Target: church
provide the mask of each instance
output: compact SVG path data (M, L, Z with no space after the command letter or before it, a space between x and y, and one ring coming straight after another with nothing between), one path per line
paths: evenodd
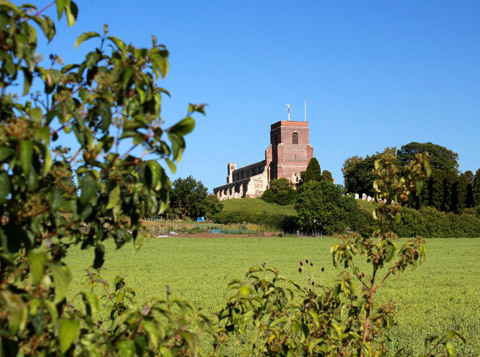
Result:
M239 198L245 198L260 197L269 186L271 180L282 178L289 179L293 187L297 186L300 180L300 173L306 170L309 162L313 157L313 148L309 142L309 130L307 121L280 121L271 125L270 136L270 144L265 151L265 160L260 161L243 167L237 168L236 163L228 163L228 169L227 184L217 187L213 189L214 194L221 200Z

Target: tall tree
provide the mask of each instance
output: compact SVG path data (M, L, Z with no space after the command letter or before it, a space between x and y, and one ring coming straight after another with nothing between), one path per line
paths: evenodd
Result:
M332 175L330 171L326 170L324 170L321 175L322 179L327 181L331 183L334 183L334 180Z
M430 192L429 204L437 209L437 210L442 211L444 210L445 192L445 186L446 174L444 170L433 169L432 172L431 180L429 183L429 194Z
M460 213L467 207L468 185L468 181L467 177L463 172L462 174L458 176L457 195L457 203L455 211L456 213Z
M474 179L475 177L472 171L466 171L464 174L467 181L467 188L466 203L466 207L469 208L474 207Z
M443 207L443 211L448 212L454 212L458 211L458 201L459 203L458 191L459 181L457 173L455 170L450 170L446 175L444 183L444 189L445 193Z
M415 155L418 153L424 154L428 152L430 156L429 161L431 168L443 170L447 172L458 169L458 154L442 146L430 142L424 143L412 142L403 146L397 151L397 155L400 161L405 164L415 159Z
M301 172L301 176L303 183L304 183L312 181L320 181L322 178L321 173L321 169L320 165L318 161L314 156L309 162L306 171Z
M474 180L473 190L474 192L474 203L475 207L480 207L480 170L479 168L476 172Z

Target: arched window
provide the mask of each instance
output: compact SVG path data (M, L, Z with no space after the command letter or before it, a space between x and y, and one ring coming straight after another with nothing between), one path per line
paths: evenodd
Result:
M295 131L292 135L292 144L298 144L298 133L296 132Z

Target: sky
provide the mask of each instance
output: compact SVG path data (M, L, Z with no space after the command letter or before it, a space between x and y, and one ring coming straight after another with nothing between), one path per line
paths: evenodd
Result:
M69 29L63 19L57 26L58 35L48 46L43 42L39 52L59 54L66 62L78 62L93 45L83 44L75 51L74 40L85 31L103 32L103 24L109 24L110 34L139 46L150 46L152 34L170 51L170 73L160 84L173 95L162 99L162 116L167 127L185 117L189 103L207 103L206 116L196 115L196 129L186 137L187 147L173 179L191 175L210 189L226 183L227 162L236 162L238 167L264 160L269 141L270 124L287 119L286 104L292 105L291 120L304 120L304 103L306 99L311 144L322 169L330 171L337 183L343 184L342 165L347 158L356 155L363 157L382 151L387 147L400 147L411 142L434 142L459 154L460 171L480 169L480 21L480 1L268 1L262 0L224 1L184 1L78 0L79 14L77 24ZM50 17L57 17L53 6L46 12ZM35 1L40 9L49 1Z

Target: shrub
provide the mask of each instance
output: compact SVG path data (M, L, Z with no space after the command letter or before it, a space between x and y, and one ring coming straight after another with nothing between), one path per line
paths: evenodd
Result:
M288 179L284 178L272 180L269 187L263 194L261 198L263 200L270 203L275 203L279 205L285 206L294 203L296 199L297 193L292 187Z

